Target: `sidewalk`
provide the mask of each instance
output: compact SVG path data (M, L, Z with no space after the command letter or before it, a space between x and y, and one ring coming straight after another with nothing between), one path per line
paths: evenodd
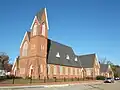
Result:
M75 81L71 82L57 82L43 83L39 83L33 84L35 83L31 84L0 84L0 88L32 88L37 87L41 88L52 87L60 87L73 85L86 84L99 84L103 82L101 81L93 80L95 81L92 80L90 81L77 81L73 82Z

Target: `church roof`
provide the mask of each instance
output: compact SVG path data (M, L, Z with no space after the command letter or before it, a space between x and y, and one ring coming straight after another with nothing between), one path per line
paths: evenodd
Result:
M90 68L94 66L94 63L96 55L94 54L86 54L88 55L83 55L79 56L79 58L83 67L86 68Z
M45 11L45 8L42 8L36 15L39 22L41 22L42 16L42 15Z
M107 72L108 68L108 64L100 64L100 72Z
M82 55L80 56L75 55L75 54L72 48L68 46L61 44L55 41L53 41L49 39L48 40L48 48L47 63L50 64L55 64L69 66L77 67L92 68L93 66L95 54ZM55 56L59 53L59 57ZM67 56L69 56L68 60L67 57Z

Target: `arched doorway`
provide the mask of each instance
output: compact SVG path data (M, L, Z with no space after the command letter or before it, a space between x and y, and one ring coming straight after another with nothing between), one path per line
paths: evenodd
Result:
M33 65L31 65L29 71L29 77L32 77L33 73Z
M85 69L82 68L81 72L82 70L82 76L81 76L84 81L86 74L86 73Z
M111 71L109 71L109 77L113 77L113 72Z

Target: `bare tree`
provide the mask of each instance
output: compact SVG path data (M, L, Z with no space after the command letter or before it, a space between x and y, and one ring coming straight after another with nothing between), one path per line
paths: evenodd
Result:
M102 58L100 58L99 61L101 64L105 64L106 62L106 57Z
M6 64L8 64L9 60L9 56L4 52L0 52L0 69L4 69Z

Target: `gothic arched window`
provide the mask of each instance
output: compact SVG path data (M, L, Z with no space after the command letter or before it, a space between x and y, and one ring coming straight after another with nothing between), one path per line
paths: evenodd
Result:
M43 23L42 26L42 35L45 36L45 23Z
M26 41L23 46L22 52L22 56L27 56L28 50L28 45L27 41Z
M37 33L37 24L35 23L33 27L33 35L34 37Z

